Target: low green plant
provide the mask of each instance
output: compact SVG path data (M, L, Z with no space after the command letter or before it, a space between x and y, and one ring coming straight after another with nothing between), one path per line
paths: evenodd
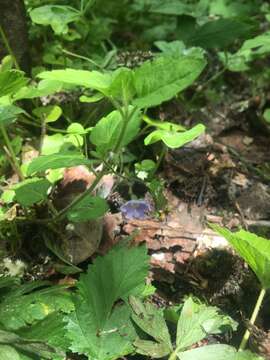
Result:
M169 100L194 82L206 65L204 57L183 56L178 59L173 57L161 56L152 61L148 61L136 69L120 68L112 72L85 71L72 69L45 71L37 75L41 80L36 86L26 85L28 81L21 72L12 70L0 72L1 95L0 100L0 128L6 151L6 158L21 180L2 194L6 212L16 202L22 209L22 216L13 218L14 221L31 221L46 225L56 226L66 216L70 222L88 221L103 216L108 208L105 199L94 195L94 191L104 175L113 172L121 176L122 160L128 145L133 141L137 141L141 134L148 134L144 139L145 147L157 142L163 142L162 150L157 157L157 162L151 172L151 178L160 165L167 147L171 148L180 147L191 141L204 132L205 127L200 123L188 131L176 124L151 120L142 114L148 109ZM53 94L61 89L74 89L79 88L86 93L91 92L97 102L102 98L109 100L115 109L99 120L95 126L87 128L76 122L71 123L64 132L40 137L40 155L27 163L21 164L7 130L21 123L53 129L51 125L63 114L60 106L37 106L30 115L17 105L17 101L24 99L34 99ZM58 211L54 208L52 195L54 186L61 176L60 170L78 165L85 165L95 172L95 168L99 165L101 170L96 173L96 178L92 185L64 208ZM37 206L47 207L47 218L37 218Z
M269 240L247 231L241 230L234 233L222 227L212 224L211 227L218 233L226 238L236 251L247 263L256 275L261 285L261 290L256 303L249 322L253 325L255 322L267 290L270 288L270 244ZM247 343L250 335L249 329L245 331L239 350L245 349Z

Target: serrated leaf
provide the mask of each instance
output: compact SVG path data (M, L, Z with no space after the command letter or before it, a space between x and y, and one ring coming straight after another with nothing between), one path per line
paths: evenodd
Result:
M16 288L1 299L0 308L0 314L1 322L5 324L5 328L9 330L16 330L28 324L32 324L37 320L41 320L53 312L60 310L67 313L73 309L73 304L71 300L71 295L66 291L64 287L60 287L56 286L34 291L30 293L25 293L28 288L28 292L34 289L35 284L30 284L31 286L24 285L19 287L17 292Z
M156 106L165 101L169 100L175 96L181 91L192 84L201 73L207 62L203 59L194 58L189 56L178 59L174 57L166 57L160 56L152 61L148 61L138 68L134 70L134 84L136 91L136 97L133 101L133 105L134 105L140 108L144 108Z
M90 195L88 195L82 200L74 206L68 211L67 216L70 221L75 222L81 222L85 221L92 220L102 217L108 210L109 208L107 202L102 198L98 197L94 197Z
M150 303L143 304L139 299L131 295L129 301L133 311L132 316L133 321L147 334L156 340L156 342L143 340L142 339L136 340L134 344L140 354L147 355L156 358L163 357L169 354L172 350L172 346L170 336L163 314L163 312Z
M124 121L119 111L112 111L110 114L100 120L92 130L90 135L90 139L93 144L97 146L99 152L104 154L109 151L112 151L115 147L122 129ZM140 128L141 120L140 111L138 110L134 111L134 109L131 105L129 108L129 114L132 115L125 130L125 134L120 144L120 148L121 147L128 145L134 138L138 133Z
M56 153L48 155L43 155L36 158L32 160L27 169L27 175L29 176L37 172L42 172L50 169L67 168L79 165L90 165L91 161L78 153L63 153L59 152L61 153Z
M193 140L200 135L205 131L205 126L201 124L195 125L192 129L181 132L175 131L174 130L170 131L161 129L153 131L144 139L144 143L145 145L149 145L154 143L158 141L162 141L170 148L178 148Z
M199 359L202 360L263 360L261 357L254 354L249 351L236 352L234 348L228 345L218 344L212 344L214 345L209 345L197 348L183 352L177 354L180 360L197 360Z
M12 188L15 192L15 198L19 204L20 203L23 206L27 207L32 205L43 200L47 198L47 192L51 184L47 179L34 177L36 178L28 179L24 180L17 184Z
M16 119L18 114L24 113L24 110L14 105L0 105L0 126L3 125L5 126L11 123Z
M136 335L130 321L130 308L126 305L119 303L116 307L115 303L121 299L126 299L130 295L138 295L144 288L144 282L148 269L148 258L145 247L130 248L118 246L103 257L98 257L94 262L94 264L89 266L87 274L81 275L78 285L79 295L75 303L75 311L73 315L69 316L69 322L67 328L68 336L72 343L71 350L86 355L90 358L98 360L112 360L129 353L132 349L132 343L135 339Z
M217 232L228 240L229 242L243 259L247 262L258 278L263 288L268 289L270 288L270 240L258 236L250 232L243 230L238 231L234 233L226 229L214 224L211 224L211 227Z
M39 74L38 75L39 78L49 80L59 81L63 83L71 84L79 86L83 86L87 88L91 88L97 90L101 92L109 88L111 81L112 77L109 73L104 74L100 72L96 71L92 71L69 69L59 70L46 71Z
M17 335L18 334L26 339L38 341L45 342L49 345L67 352L70 345L70 343L66 336L66 332L65 325L66 325L65 314L58 312L53 312L42 320L36 322L31 326L23 327L17 331Z
M8 70L10 71L6 71L0 72L0 97L13 94L14 93L27 84L28 80L24 77L24 73L20 71L14 70Z
M29 12L31 19L34 23L42 25L50 25L56 34L66 34L68 31L68 24L75 21L79 19L79 12L75 9L70 6L54 5L44 5L34 9Z
M178 321L177 328L177 338L176 343L177 351L180 352L186 349L190 346L205 338L207 335L220 333L226 329L235 328L236 324L230 317L219 314L219 311L216 307L208 306L194 302L190 296L185 302Z

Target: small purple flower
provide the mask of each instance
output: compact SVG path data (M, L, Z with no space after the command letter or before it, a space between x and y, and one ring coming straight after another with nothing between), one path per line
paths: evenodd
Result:
M147 218L152 209L151 205L145 200L131 200L122 205L120 209L125 218L130 219L143 219Z

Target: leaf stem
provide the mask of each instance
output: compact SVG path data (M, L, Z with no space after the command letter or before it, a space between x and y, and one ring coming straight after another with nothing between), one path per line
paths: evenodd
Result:
M0 125L0 129L5 143L9 153L10 159L11 164L20 179L20 180L24 180L24 176L22 172L14 151L10 140L6 131L6 129L4 125Z
M176 350L172 352L168 359L169 360L176 360L177 358L177 354Z
M250 320L250 324L254 325L264 298L266 291L264 288L262 288L259 295L256 303L252 314ZM243 351L245 348L247 343L250 336L250 331L247 329L242 339L239 349L239 351Z
M58 213L52 220L55 222L56 222L62 219L70 210L72 208L85 198L88 195L92 193L104 175L106 174L107 170L105 167L97 176L96 178L90 187L84 192L80 195L75 198L70 204L60 211Z
M10 45L7 37L1 25L0 26L0 35L4 44L4 45L6 48L6 49L12 58L14 62L15 68L18 70L20 70L20 67L17 60L15 55Z

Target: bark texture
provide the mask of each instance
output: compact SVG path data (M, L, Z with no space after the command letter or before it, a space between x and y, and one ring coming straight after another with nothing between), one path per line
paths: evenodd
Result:
M30 63L29 48L27 26L26 13L23 0L0 0L0 23L16 58L22 70L23 70L29 73L30 69ZM0 39L0 60L8 53L3 43L3 39Z

